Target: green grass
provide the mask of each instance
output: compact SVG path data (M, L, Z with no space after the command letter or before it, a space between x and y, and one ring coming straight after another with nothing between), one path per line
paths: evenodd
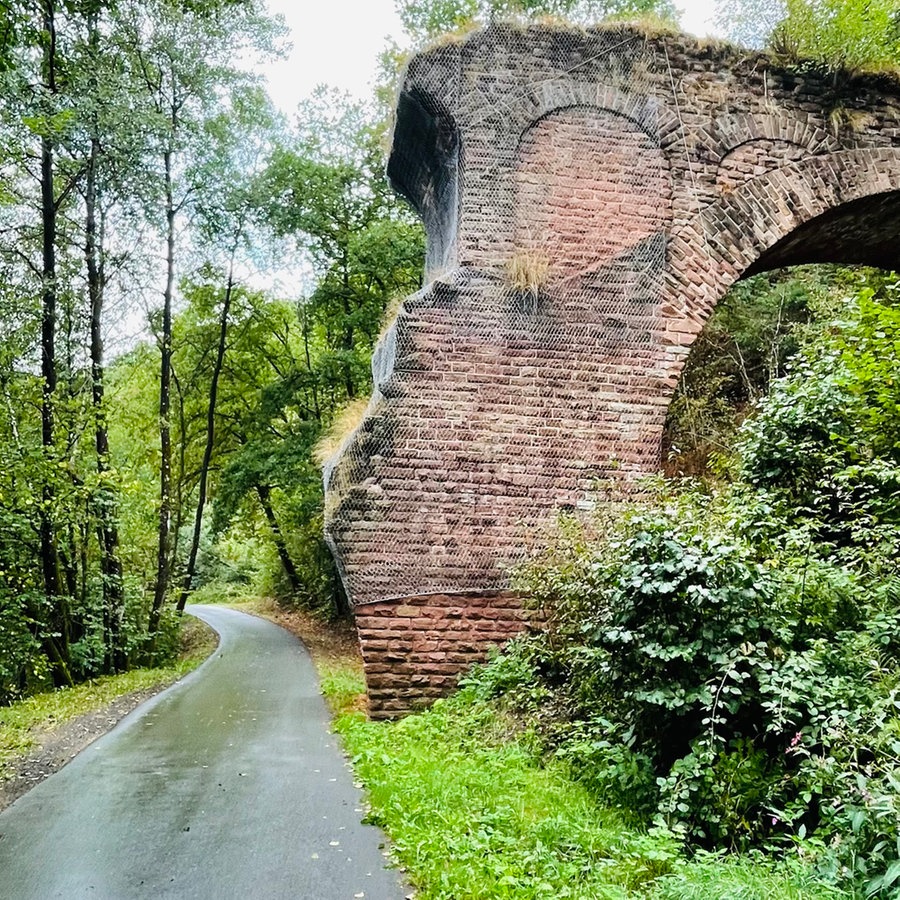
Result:
M364 699L366 691L365 678L359 669L350 667L345 664L323 661L318 667L321 691L335 715L340 716L359 710L361 703Z
M794 857L775 862L759 854L744 857L701 854L689 861L683 860L673 874L657 882L651 895L654 900L844 900L854 895L824 883L813 867Z
M393 841L394 852L417 887L419 900L461 900L583 898L652 898L658 900L832 900L845 895L817 882L812 870L800 862L770 863L760 858L732 858L709 855L686 859L676 838L667 833L646 833L626 826L618 814L603 808L554 761L545 766L493 707L457 696L424 712L393 723L371 723L358 713L342 715L336 722L357 772L369 791L372 822L383 826Z
M199 666L215 648L217 639L209 627L192 617L187 617L182 634L182 645L185 649L180 659L169 666L146 669L138 669L117 675L105 676L68 688L36 694L6 707L0 708L0 778L4 777L4 767L14 758L26 752L34 745L37 732L62 724L84 714L98 710L120 697L133 692L170 684Z

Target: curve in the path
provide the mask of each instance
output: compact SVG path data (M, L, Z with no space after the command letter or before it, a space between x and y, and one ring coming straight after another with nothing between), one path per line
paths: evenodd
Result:
M405 894L398 873L387 869L378 845L385 839L376 828L361 825L361 795L328 728L328 716L307 651L291 634L268 622L223 608L197 607L190 610L220 633L220 647L195 673L142 706L63 769L0 814L0 897L4 900L179 898L329 900L396 900Z

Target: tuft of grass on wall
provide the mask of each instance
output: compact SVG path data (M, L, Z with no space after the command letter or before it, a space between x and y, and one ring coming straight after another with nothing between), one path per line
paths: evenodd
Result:
M508 286L515 292L537 299L549 281L550 259L544 252L537 250L519 250L508 260L506 273Z
M362 422L368 407L368 398L358 398L349 402L336 416L331 425L317 442L313 451L314 459L319 466L323 466L359 426Z

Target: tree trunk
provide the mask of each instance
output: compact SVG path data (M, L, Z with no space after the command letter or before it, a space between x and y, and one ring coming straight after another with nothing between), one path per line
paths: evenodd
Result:
M177 468L178 477L172 477L172 489L174 513L174 521L172 525L172 538L170 546L170 556L169 575L171 579L174 568L174 562L179 557L181 533L183 525L185 504L184 499L187 448L188 444L188 428L185 414L184 393L174 364L170 369L172 381L174 402L176 406L179 426L178 431L180 438L177 442L178 463Z
M345 324L342 343L343 348L346 352L345 375L345 387L348 400L353 400L356 395L356 387L354 381L351 361L354 344L354 329L352 324ZM346 258L342 261L343 277L343 288L342 302L345 318L345 322L350 323L352 314L350 299L349 265Z
M121 671L126 665L125 651L122 642L122 621L124 613L124 590L117 524L117 504L114 490L109 481L109 445L104 396L104 353L102 333L102 319L105 294L105 281L102 258L102 234L99 239L96 216L97 198L97 180L100 152L99 140L95 132L92 138L86 178L85 213L85 254L90 305L90 348L96 459L99 481L96 499L97 531L101 560L105 661L106 671ZM96 19L92 16L90 38L93 50L97 52L98 33Z
M160 465L160 497L158 525L157 571L149 627L151 634L155 635L158 629L168 587L171 501L171 434L170 421L172 334L172 305L174 289L175 224L176 214L173 193L172 152L169 148L164 154L167 230L167 276L164 299L161 352L160 389L159 399Z
M299 577L295 566L288 552L284 538L274 513L271 503L271 488L267 485L256 485L256 492L265 516L270 527L274 544L280 560L287 577L292 593L297 594L301 587Z
M234 288L234 251L232 251L226 288L220 319L217 353L212 374L207 413L206 442L199 475L198 498L188 562L181 593L177 606L179 612L183 611L193 582L201 535L203 511L206 503L208 475L214 446L216 406L219 380L225 356L228 323Z
M54 404L57 381L55 342L57 309L56 260L57 225L54 179L54 145L52 136L46 134L41 141L42 278L43 282L42 306L41 346L42 401L41 405L42 443L46 460L52 459L54 445ZM57 632L57 639L47 638L45 648L54 667L54 678L59 683L73 684L69 669L68 626L67 606L61 594L57 538L53 522L54 490L49 480L45 480L39 517L42 572L45 592L51 614L46 630ZM44 85L51 96L56 93L56 46L55 9L53 0L44 0L42 10L45 35L42 64Z

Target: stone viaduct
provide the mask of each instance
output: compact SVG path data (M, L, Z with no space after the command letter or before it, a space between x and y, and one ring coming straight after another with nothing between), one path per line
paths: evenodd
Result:
M495 25L415 56L401 84L388 172L393 184L421 215L427 231L426 288L406 301L374 354L375 391L366 418L327 467L327 533L355 608L374 716L394 715L447 692L465 666L522 628L525 614L510 587L510 568L528 554L561 511L589 510L607 490L625 491L637 476L657 470L667 408L692 343L718 300L737 279L765 270L813 261L900 266L900 83L883 76L839 76L783 65L765 55L673 34L647 34L628 25L579 31L543 26Z

